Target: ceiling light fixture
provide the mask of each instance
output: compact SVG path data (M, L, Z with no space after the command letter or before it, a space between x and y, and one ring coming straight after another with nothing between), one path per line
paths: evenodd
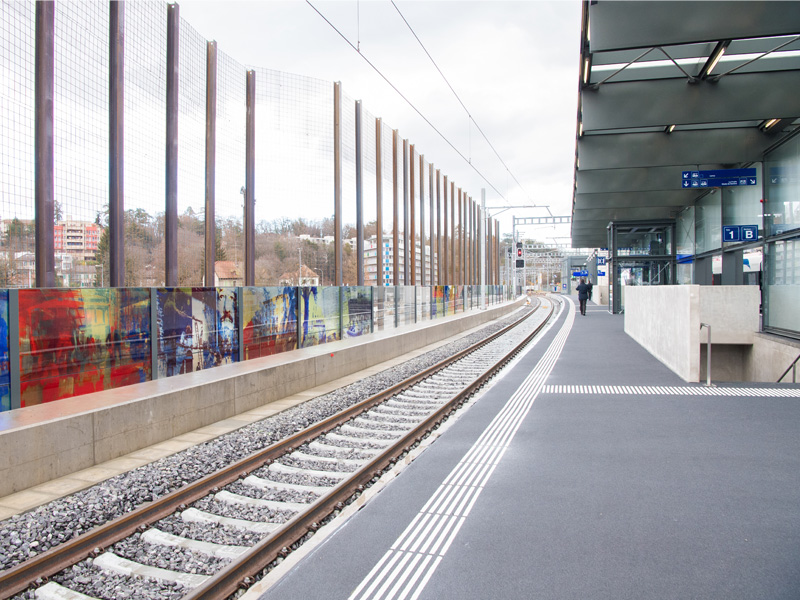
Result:
M667 134L671 134L674 130L676 126L677 125L674 124L667 126L664 131Z
M724 40L719 42L709 57L700 73L700 78L705 78L709 76L724 54L731 40Z
M777 118L772 118L764 123L761 128L765 131L769 130L772 127L780 120Z
M584 62L583 83L586 84L588 83L589 77L590 66L590 62L589 58L585 58Z

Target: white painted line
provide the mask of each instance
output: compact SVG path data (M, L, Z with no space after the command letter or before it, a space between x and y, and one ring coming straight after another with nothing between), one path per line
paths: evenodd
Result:
M351 595L350 599L383 598L390 600L402 599L414 588L412 599L419 596L461 528L482 490L537 397L561 352L574 322L575 308L570 299L565 321L548 349L533 370L513 394L429 500L425 503L425 507L412 522L415 532L411 537L408 527L386 553L395 555L387 564L386 556L372 570ZM390 586L398 576L405 580L409 575L402 576L394 566L403 550L409 548L413 554L419 547L422 554L432 542L435 549L440 544L444 541L439 555L425 573L416 589L409 585L398 595L399 585ZM430 512L420 518L424 511L443 506L443 513L435 518L429 518ZM411 581L415 580L420 571L415 569ZM372 593L383 582L377 593ZM397 548L402 539L402 546Z

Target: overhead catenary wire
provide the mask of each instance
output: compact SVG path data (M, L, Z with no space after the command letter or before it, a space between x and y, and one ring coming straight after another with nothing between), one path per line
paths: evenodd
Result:
M370 61L363 52L348 39L317 7L312 4L310 0L306 0L306 3L352 48L410 107L455 151L457 155L469 165L478 175L501 199L506 200L503 195L488 179L427 117L402 93L398 87L389 80L387 76L382 73L379 68Z
M462 100L429 52L399 8L393 0L391 0L391 3L433 65L462 107L466 113L470 121L476 128L511 177L528 198L529 201L533 202L530 196L512 172L486 135Z

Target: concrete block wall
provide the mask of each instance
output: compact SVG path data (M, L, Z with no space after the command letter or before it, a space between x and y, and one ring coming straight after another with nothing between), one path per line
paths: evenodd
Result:
M0 413L0 497L99 464L353 373L458 334L507 314L522 304L524 300L434 320L310 348L223 366L213 369L75 397L41 405Z
M705 362L708 331L699 329L702 322L711 325L712 379L727 381L745 381L753 346L759 327L760 290L755 286L717 286L679 285L675 286L625 286L625 331L653 355L686 381L697 382L706 379Z
M699 356L700 352L699 317L699 286L625 286L625 298L624 331L664 364L686 381L699 381Z

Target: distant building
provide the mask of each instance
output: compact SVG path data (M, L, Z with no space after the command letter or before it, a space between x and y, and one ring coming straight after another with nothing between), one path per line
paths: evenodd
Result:
M54 227L54 252L68 252L76 256L79 261L95 261L102 230L101 226L92 222L69 220L59 221Z
M401 238L399 248L400 254L398 258L399 268L399 276L395 282L393 266L394 255L393 248L393 239L384 235L383 240L383 247L378 251L377 246L377 236L372 236L369 240L365 240L364 261L364 283L368 286L380 286L407 285L404 281L404 244ZM421 280L421 248L417 242L416 249L416 281L418 285ZM429 249L426 245L425 265L426 273L426 284L429 275L431 260Z
M221 287L238 287L244 285L244 275L242 266L233 261L215 261L215 277L214 286Z
M305 265L301 265L299 273L297 271L285 272L280 278L279 285L294 286L319 286L319 275Z

